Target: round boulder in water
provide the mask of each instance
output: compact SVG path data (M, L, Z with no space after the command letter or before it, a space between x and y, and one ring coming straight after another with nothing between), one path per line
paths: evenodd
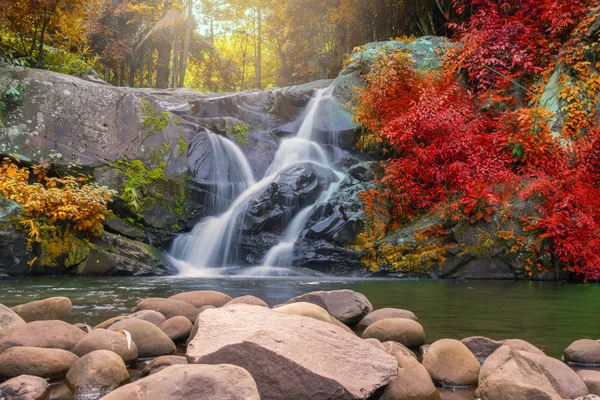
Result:
M564 352L564 358L566 362L581 364L600 365L600 342L588 339L574 341Z
M66 350L71 350L85 334L82 330L63 321L54 320L52 321L35 321L22 325L0 340L0 352L12 347L23 346L61 349Z
M161 356L154 359L147 364L142 371L140 375L142 378L159 372L171 366L176 365L187 364L187 359L183 356L174 356Z
M247 371L234 365L173 365L159 372L122 387L107 395L103 400L174 400L207 399L247 400L261 400L255 381Z
M187 340L193 327L192 323L185 317L181 316L177 316L164 321L159 327L174 343L178 343L183 342Z
M207 290L203 290L201 291L197 291L181 293L177 294L173 296L169 297L169 299L186 302L198 308L205 306L221 307L233 299L231 297L223 293L217 291Z
M80 358L67 350L30 347L13 347L1 353L0 354L0 377L11 378L21 375L30 375L48 379L58 379L64 377L74 362Z
M76 399L87 400L94 400L102 398L108 393L129 381L129 375L126 367L121 357L112 351L104 350L97 350L86 355L73 364L66 377L67 384L72 393L74 393Z
M311 292L288 300L285 304L301 302L306 302L315 304L323 308L333 317L346 324L352 324L358 322L374 309L365 295L348 289L343 290L321 291Z
M72 350L72 352L80 357L97 350L109 350L119 355L125 363L131 363L136 361L138 357L138 349L133 339L129 340L124 332L116 332L104 329L95 329L83 337Z
M483 364L488 357L500 347L503 345L503 341L499 341L480 336L475 336L462 339L461 341L473 354L476 357L480 364Z
M384 347L388 353L395 357L398 363L398 378L386 386L384 393L380 400L405 400L409 399L430 400L439 400L440 397L432 380L426 368L422 365L419 362L410 351L402 346L392 342L385 342Z
M443 339L435 342L430 346L423 359L423 364L433 381L441 385L456 386L476 386L480 369L480 365L478 361L468 348L460 341L452 339Z
M247 296L241 296L233 299L229 301L226 305L239 304L243 304L254 305L258 306L269 307L268 304L261 299L257 297L249 295L245 295Z
M157 357L163 355L169 355L175 353L176 347L172 340L162 331L152 323L134 318L130 318L117 323L110 327L110 330L115 332L124 331L129 332L133 341L136 345L138 349L138 354L139 358Z
M47 399L50 393L50 387L46 380L39 377L27 375L22 375L6 381L0 384L0 399L19 400L43 400Z
M332 318L326 310L314 304L310 303L303 302L299 302L281 306L273 309L278 312L279 312L307 317L326 322L332 324Z
M391 318L404 318L411 319L418 322L418 319L414 313L410 311L396 308L383 308L371 312L361 319L356 326L356 330L359 332L362 332L369 326L373 323L382 319Z
M425 333L423 327L417 322L410 319L402 318L390 318L380 320L370 325L363 333L362 338L375 338L383 342L391 341L400 343L409 348L415 349L421 347L425 342Z
M53 297L46 299L27 303L13 307L12 310L23 318L27 322L46 320L55 320L70 321L72 313L72 303L70 299L66 297Z
M136 309L137 311L146 310L151 310L156 311L164 315L168 319L177 316L186 316L192 323L195 321L199 311L196 307L189 302L184 301L173 298L166 299L162 298L149 298L138 303Z
M140 310L128 316L140 319L152 323L157 326L165 322L167 318L159 312L152 310Z

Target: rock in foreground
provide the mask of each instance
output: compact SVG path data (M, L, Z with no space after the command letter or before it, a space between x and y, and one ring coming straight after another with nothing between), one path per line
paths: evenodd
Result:
M26 322L17 314L15 312L1 304L0 305L0 339L6 336L20 326L25 325Z
M129 382L129 375L126 367L121 357L112 351L106 350L97 350L86 355L73 364L66 377L68 387L78 400L95 400L104 396L124 383Z
M52 321L35 321L22 325L0 340L0 352L12 347L23 346L62 349L71 351L79 341L85 334L82 330L63 321L54 320Z
M562 398L537 364L522 355L519 351L507 346L502 346L488 358L482 367L479 376L478 396L483 400L561 400Z
M125 331L129 332L133 341L136 345L138 350L138 358L156 357L164 355L169 355L175 353L176 347L172 340L162 331L156 326L149 322L135 318L130 318L119 322L111 326L109 330L117 332Z
M25 375L17 377L0 384L0 399L15 400L45 400L50 392L49 384L47 383L45 379L33 376Z
M431 376L434 382L442 385L459 386L477 386L478 376L480 369L479 363L475 357L471 352L462 342L452 339L442 339L433 343L425 355L423 361L423 365L427 370Z
M17 377L21 375L30 375L48 379L53 379L62 378L67 374L73 363L80 359L76 355L66 350L29 347L13 347L0 354L0 377L10 378Z
M198 332L188 347L187 355L189 363L216 364L235 364L249 371L256 382L262 400L291 398L306 399L367 399L374 391L396 379L398 367L396 359L366 342L333 325L309 318L286 314L260 307L244 305L234 305L223 308L206 310L198 318Z
M148 377L122 387L102 398L106 400L180 400L203 399L228 400L261 400L254 381L248 372L241 368L231 365L174 365Z

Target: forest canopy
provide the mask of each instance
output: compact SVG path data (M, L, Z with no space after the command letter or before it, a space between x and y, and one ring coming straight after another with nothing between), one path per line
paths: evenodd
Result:
M449 0L131 0L0 0L0 55L21 65L49 69L69 74L86 75L92 68L105 81L121 86L142 87L189 87L210 91L226 91L261 88L271 85L281 86L334 77L343 65L345 57L356 47L366 43L403 36L448 35L448 18L455 12Z

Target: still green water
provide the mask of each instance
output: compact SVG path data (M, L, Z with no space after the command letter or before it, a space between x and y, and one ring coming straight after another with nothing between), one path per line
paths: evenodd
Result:
M9 306L53 296L68 296L74 304L73 322L84 322L93 325L111 317L132 312L139 300L149 297L166 297L183 291L200 290L219 290L234 297L248 294L260 297L272 306L303 293L319 290L350 289L366 294L375 308L392 307L409 309L417 315L426 332L429 343L441 338L462 338L479 334L496 339L521 338L543 348L550 355L559 357L564 349L574 340L583 338L600 339L600 319L597 314L600 306L600 285L561 283L491 281L419 281L294 278L105 278L44 277L0 280L0 303Z

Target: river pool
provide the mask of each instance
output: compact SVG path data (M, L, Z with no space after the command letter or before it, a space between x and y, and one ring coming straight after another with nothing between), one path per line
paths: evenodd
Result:
M375 308L394 307L409 309L417 315L426 332L428 343L443 338L461 338L477 335L487 336L495 339L518 338L526 340L542 348L550 355L558 357L573 340L584 338L600 339L600 318L596 318L600 303L600 285L546 282L478 281L441 281L419 280L413 281L369 279L282 278L145 278L125 278L28 277L16 279L0 279L0 303L9 306L53 296L68 296L74 304L73 322L84 322L93 325L111 317L132 312L139 300L149 297L166 297L183 291L200 290L219 290L234 297L249 294L262 298L271 306L281 303L294 296L316 290L350 289L366 294Z

